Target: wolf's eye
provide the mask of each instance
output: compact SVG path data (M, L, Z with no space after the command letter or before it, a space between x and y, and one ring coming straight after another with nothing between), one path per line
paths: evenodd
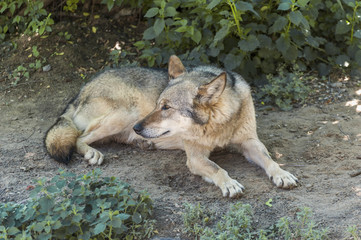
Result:
M167 110L171 108L169 105L166 104L162 106L161 110Z

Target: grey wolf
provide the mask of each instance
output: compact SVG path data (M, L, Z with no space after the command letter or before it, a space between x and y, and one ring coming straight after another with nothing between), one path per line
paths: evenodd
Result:
M237 180L231 178L226 171L209 159L210 153L216 148L230 147L241 153L248 159L264 169L267 175L278 188L291 188L297 186L297 177L282 169L277 163L273 161L264 145L257 136L256 127L255 110L249 86L239 74L214 67L203 66L186 69L179 58L175 56L171 56L169 61L168 72L164 70L135 67L104 71L83 87L78 95L47 133L45 140L46 147L50 155L59 162L68 163L74 150L85 158L89 164L101 164L104 158L103 154L89 145L94 142L107 138L112 138L124 143L133 143L138 141L159 149L181 149L186 152L188 169L194 174L201 176L207 181L213 183L221 189L223 196L235 197L243 194L244 188Z

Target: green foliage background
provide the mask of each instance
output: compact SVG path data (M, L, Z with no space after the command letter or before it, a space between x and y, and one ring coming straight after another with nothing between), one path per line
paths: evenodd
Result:
M149 27L144 32L143 39L135 44L141 51L141 58L146 59L149 66L160 66L166 64L170 55L176 54L191 64L209 63L221 65L228 69L240 72L248 79L258 78L270 74L275 74L280 64L292 65L297 64L301 70L311 69L316 70L322 75L327 75L333 67L359 68L361 64L361 1L355 0L265 0L169 0L142 1L104 0L100 3L107 5L109 11L115 6L129 6L135 8L142 8ZM51 31L51 25L55 22L51 19L51 15L43 7L43 1L11 0L5 0L0 3L0 39L5 39L6 33L21 32L30 33L35 32L42 34L46 31ZM85 1L69 0L62 10L73 12L77 10L77 5Z
M285 63L289 65L297 64L302 70L311 69L318 70L321 75L327 75L333 66L357 68L361 66L361 31L360 27L361 1L347 0L329 0L325 1L317 0L291 0L271 1L252 0L246 1L220 0L207 1L203 0L188 0L184 1L174 0L157 0L145 15L149 22L150 27L144 32L144 40L135 44L143 51L142 57L147 58L149 66L165 64L170 54L181 54L182 58L195 64L204 63L217 63L231 70L235 70L242 73L245 77L251 79L264 74L274 74L277 70L279 64ZM151 45L153 40L156 45Z
M216 63L230 70L240 71L245 78L252 79L267 74L274 74L280 64L292 65L297 64L301 70L311 69L316 70L322 75L327 75L333 67L342 67L357 68L361 66L361 8L361 1L349 0L250 0L246 1L228 0L184 0L157 0L145 15L150 26L144 33L143 41L137 42L136 46L142 50L142 57L148 60L149 66L165 64L170 54L177 54L194 64L205 63Z
M301 73L307 71L317 72L320 76L327 76L335 69L342 69L349 73L360 74L361 70L361 0L198 0L102 0L101 3L111 12L116 6L140 9L147 24L142 40L135 42L134 46L140 51L136 53L114 50L110 54L110 59L118 66L124 57L130 54L138 56L137 60L144 61L148 66L164 67L171 55L176 54L188 65L213 64L238 72L250 83L263 83L258 95L265 104L274 104L285 110L292 108L292 104L304 102L310 90L306 85ZM51 32L54 22L49 11L40 0L5 0L0 2L0 41L6 39L7 35L18 33L30 34ZM62 8L54 11L76 12L86 0L67 0ZM18 84L20 76L29 78L28 69L21 66L13 71L14 85ZM38 58L35 68L42 64Z

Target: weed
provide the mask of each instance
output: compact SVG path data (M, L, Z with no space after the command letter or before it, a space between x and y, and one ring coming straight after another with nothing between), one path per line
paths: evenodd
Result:
M12 86L16 86L20 81L21 79L25 78L27 81L29 78L29 74L30 76L28 69L22 65L19 65L16 69L12 71L13 72L9 74L8 77L10 79L11 83Z
M27 67L20 65L9 74L8 77L11 82L12 87L13 86L17 86L18 83L23 79L28 80L30 76L30 70L35 71L41 68L46 61L46 59L45 58L39 59L40 55L39 50L38 52L37 46L34 46L30 49L32 49L32 53L27 57L31 58L33 57L35 58L35 62L30 62Z
M4 40L7 33L20 33L31 34L38 33L41 35L45 32L51 32L52 30L51 25L55 24L51 18L51 14L47 12L44 8L44 2L39 0L28 1L20 0L5 0L0 2L0 41Z
M327 235L327 229L318 229L314 221L312 221L312 213L310 208L304 208L297 213L296 221L291 222L288 218L284 217L279 220L276 225L278 229L278 234L284 237L285 240L292 239L298 239L302 240L313 239L326 239Z
M37 70L41 68L42 66L42 64L41 60L37 59L36 58L35 62L29 64L29 67L32 69Z
M291 73L285 70L286 65L282 65L279 69L277 76L271 75L267 75L268 83L260 88L257 94L257 99L262 99L264 103L269 104L273 104L277 105L280 109L285 110L290 110L295 103L300 104L304 103L308 96L311 90L305 83L309 79L295 66Z
M127 54L127 52L120 49L119 50L117 49L113 49L110 53L109 55L109 59L110 61L114 66L115 67L119 66L120 60L126 56Z
M38 52L37 46L33 46L32 49L32 54L28 57L33 57L35 58L35 62L33 62L29 63L29 68L34 69L32 70L37 70L41 68L42 67L45 62L46 64L46 60L45 58L39 59L40 55L39 50Z
M212 218L212 212L209 211L199 204L194 206L194 205L187 203L183 206L185 206L185 212L183 216L184 225L185 229L185 232L197 236L202 233L203 229L209 224Z
M128 60L129 56L133 56L136 54L125 50L126 49L122 49L119 45L118 48L115 48L111 49L111 51L109 55L109 62L112 67L127 66L137 66L140 65L136 62L132 62Z
M33 46L32 49L32 54L35 58L39 57L40 54L37 48L37 46Z
M76 11L78 6L79 0L68 0L67 2L66 0L66 5L64 5L63 10L69 12L74 12ZM83 3L84 3L85 0L80 1Z
M271 198L264 204L268 206L268 207L272 207L272 203L273 199Z
M354 225L349 227L348 226L347 230L351 237L351 239L356 240L360 240L361 238L361 229L358 229L356 225Z
M69 41L71 38L72 34L70 34L66 31L67 32L59 32L58 35L65 38L66 41Z
M231 206L229 211L222 218L217 224L215 228L207 228L201 236L200 239L210 240L213 239L251 239L253 235L252 224L252 210L250 205L246 204L246 205L239 203Z
M267 229L256 229L253 224L253 215L251 206L247 204L237 203L230 206L230 209L218 222L214 220L210 211L199 205L194 206L189 204L185 205L185 212L183 216L184 220L184 226L186 233L194 235L197 239L206 240L222 240L231 239L236 240L265 239L298 239L302 240L311 239L317 240L326 239L327 235L327 229L319 229L311 219L312 217L312 213L309 208L304 208L298 213L295 221L291 221L287 218L283 217L274 225ZM207 219L212 219L212 221L204 221Z

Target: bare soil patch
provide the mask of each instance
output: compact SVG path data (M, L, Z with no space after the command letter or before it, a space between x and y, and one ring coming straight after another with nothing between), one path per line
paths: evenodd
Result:
M147 189L154 201L159 236L187 238L181 233L182 225L181 213L185 202L200 203L214 210L218 216L229 210L230 203L240 202L252 204L257 225L264 228L272 225L279 217L286 216L293 218L298 210L304 206L312 208L315 220L322 227L328 227L331 233L331 239L345 239L347 226L355 225L361 230L361 175L357 174L361 169L361 88L355 85L351 88L345 88L349 97L340 102L305 106L288 112L257 110L258 133L276 161L300 179L300 186L291 190L277 189L267 178L263 170L246 161L243 156L228 152L220 152L213 154L210 158L229 172L230 176L236 179L246 187L244 197L237 199L223 198L220 189L191 174L185 165L186 159L185 153L181 151L144 151L133 146L114 144L104 144L96 146L105 154L105 163L100 167L104 175L116 176L129 183L138 191ZM14 51L8 43L1 45L0 52L0 202L14 201L18 202L28 198L27 186L32 184L32 180L41 177L51 177L57 174L60 167L79 174L86 173L95 167L89 166L76 154L69 165L61 165L49 158L43 146L43 139L46 131L52 125L68 103L77 93L81 87L91 75L103 68L108 59L109 49L119 42L123 48L129 47L139 36L132 27L126 24L116 27L110 22L100 20L92 24L98 27L97 33L92 33L91 28L77 23L59 22L54 28L54 32L44 39L36 36L31 38L24 36L17 39L18 49ZM51 65L51 70L47 72L39 71L32 73L29 80L20 82L13 88L7 75L19 65L29 63L30 46L37 45L41 56L46 57L47 63ZM63 39L57 33L65 30L72 34L72 44ZM273 207L264 204L271 198Z

